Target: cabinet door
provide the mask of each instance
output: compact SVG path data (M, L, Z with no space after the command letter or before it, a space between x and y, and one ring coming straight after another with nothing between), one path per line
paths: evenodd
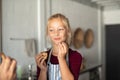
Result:
M106 28L106 80L120 80L120 61L119 63L120 59L120 25L107 25Z

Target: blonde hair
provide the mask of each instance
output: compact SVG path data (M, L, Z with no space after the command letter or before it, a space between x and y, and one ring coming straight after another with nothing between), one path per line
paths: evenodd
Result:
M47 26L47 30L46 28L47 32L46 30L46 35L48 35L48 29L50 21L54 19L60 19L62 22L64 26L65 27L66 27L68 33L67 34L67 40L66 41L69 46L71 42L71 35L72 37L71 30L68 18L63 15L63 14L58 13L53 15L48 19Z

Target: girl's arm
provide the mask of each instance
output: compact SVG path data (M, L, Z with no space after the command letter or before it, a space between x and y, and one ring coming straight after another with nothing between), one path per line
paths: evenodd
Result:
M64 59L59 59L60 70L62 78L62 80L74 80L74 77L69 68L67 64L66 59L62 58Z
M47 72L45 71L40 71L39 77L38 80L47 80Z
M60 67L61 77L62 75L62 80L74 80L74 77L69 68L66 61L65 57L68 52L68 47L66 43L62 42L63 43L59 43L58 48L59 50L58 55L58 59Z

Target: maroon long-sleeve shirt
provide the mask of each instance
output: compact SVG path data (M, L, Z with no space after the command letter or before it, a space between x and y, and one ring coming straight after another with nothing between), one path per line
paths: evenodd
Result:
M69 49L69 67L71 72L74 76L74 80L78 80L79 75L80 71L80 67L82 62L82 57L80 53L76 51L74 51L71 49ZM53 64L59 64L57 57L58 56L55 56L51 55L50 63L51 62ZM37 68L37 79L38 79L40 72L40 70L38 66ZM49 53L51 51L48 51L48 55ZM46 62L47 62L47 61L46 60Z

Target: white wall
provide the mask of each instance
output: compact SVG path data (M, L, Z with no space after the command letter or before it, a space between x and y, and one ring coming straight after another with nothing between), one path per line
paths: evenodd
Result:
M2 20L3 34L2 32L3 38L2 36L3 44L3 49L4 53L8 56L10 56L16 59L17 60L17 64L23 68L25 68L24 69L28 67L28 64L34 64L34 67L36 67L35 62L34 55L33 57L29 57L26 53L25 48L25 43L24 39L28 39L33 38L36 40L36 53L40 52L40 50L43 50L45 45L44 37L43 38L44 34L44 16L44 0L2 0ZM22 39L24 40L10 40L10 38Z
M21 63L25 64L28 62L27 59L33 61L33 60L30 59L32 58L27 57L27 54L25 54L24 44L24 40L10 40L10 38L23 39L32 38L36 38L36 34L35 32L37 28L37 19L36 12L37 10L36 1L30 0L9 0L11 1L7 0L3 0L3 6L2 4L3 12L2 10L3 17L3 21L2 25L3 29L3 51L9 56L16 58L18 62L18 64L23 64ZM28 3L29 1L29 5ZM23 62L24 60L24 63Z
M99 27L98 16L98 9L87 6L73 1L65 0L52 0L52 5L51 9L52 7L51 11L52 9L52 14L57 13L61 13L68 17L70 22L71 27L73 31L78 27L82 28L85 31L89 28L93 29L95 38L93 46L89 49L85 48L84 45L81 49L77 50L86 58L88 63L91 64L98 63L99 61L99 52L98 52L99 47L98 43L99 45L98 41L99 43L98 37L99 39L98 30L99 32L98 27Z
M120 9L116 9L118 10L107 10L103 12L104 20L104 24L120 24L120 16L119 18L120 14Z

